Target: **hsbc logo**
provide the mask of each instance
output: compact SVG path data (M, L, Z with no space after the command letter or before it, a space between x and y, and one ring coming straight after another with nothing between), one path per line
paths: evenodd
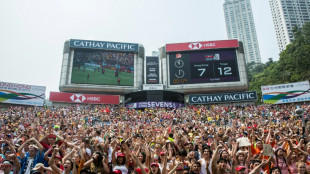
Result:
M197 49L200 49L202 46L202 44L198 42L199 43L191 43L187 46L191 49L195 49L193 50Z
M202 44L198 42L194 43L190 43L188 46L189 48L193 50L200 49L203 47L206 48L212 47L216 47L216 43L211 42L209 43Z
M86 99L86 97L84 95L80 94L74 94L69 98L74 102L76 102L81 103L85 101Z

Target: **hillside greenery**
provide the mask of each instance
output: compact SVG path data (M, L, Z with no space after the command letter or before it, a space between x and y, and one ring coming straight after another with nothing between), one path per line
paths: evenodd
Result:
M274 61L271 57L265 64L261 63L256 64L254 63L248 63L247 65L248 77L250 86L249 89L251 91L256 91L258 96L258 102L261 102L262 95L261 92L261 86L267 85L282 84L303 81L310 79L310 23L305 23L302 28L295 27L293 31L295 39L292 43L288 45L284 51L280 53L280 57L278 61Z

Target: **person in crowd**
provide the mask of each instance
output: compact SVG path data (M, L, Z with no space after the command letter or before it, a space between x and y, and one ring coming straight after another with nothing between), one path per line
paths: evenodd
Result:
M111 173L127 174L128 173L143 174L147 173L174 174L200 173L207 174L227 173L234 174L240 173L253 174L286 173L297 174L310 172L310 137L308 133L310 125L309 119L310 107L308 103L300 106L304 112L306 126L304 132L301 119L295 115L296 104L288 104L286 105L259 105L237 106L233 105L225 106L218 105L208 106L200 105L169 109L159 108L149 108L136 110L120 106L104 105L85 105L61 107L41 107L0 105L0 146L0 173L20 174L43 173L102 173L106 174ZM110 54L111 58L119 56L125 59L124 55ZM124 72L126 69L121 64L120 71Z
M291 142L292 141L287 140L288 143L290 147L290 149L292 149L289 153L290 154L286 154L286 151L282 148L278 148L275 152L275 167L277 167L281 169L281 173L284 174L289 174L291 173L288 162L286 161L290 161L291 156L293 151L292 152L293 148L293 146Z
M202 158L197 162L200 162L201 166L201 173L204 174L210 174L211 172L211 164L212 150L206 146L205 147L204 149L203 147L203 153Z
M23 174L30 174L32 170L37 163L43 163L44 161L44 156L43 147L35 138L31 138L22 144L18 150L20 158L21 158L21 169L20 173ZM30 143L32 145L29 145L29 150L25 155L22 150L24 147L26 143Z
M113 171L116 170L120 170L123 174L127 174L128 172L130 161L130 154L129 149L126 141L122 143L116 143L112 153L112 157ZM119 148L121 146L122 149L125 150L125 153L121 151L117 152L117 144ZM115 153L117 154L115 159Z
M59 148L53 148L53 152L51 157L48 163L51 168L52 169L54 173L59 174L77 174L77 170L75 162L74 162L69 159L67 159L64 163L63 167L65 168L62 170L56 166L54 160L56 155L59 151Z

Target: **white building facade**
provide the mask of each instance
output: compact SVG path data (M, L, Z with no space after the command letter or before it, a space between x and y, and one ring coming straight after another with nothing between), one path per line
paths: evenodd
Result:
M250 62L261 63L261 58L259 48L253 16L252 11L250 0L225 0L224 5L223 4L227 33L228 39L237 39L243 42L244 51L246 62L248 63Z
M271 10L275 29L278 43L279 49L282 52L286 47L289 44L294 40L293 29L295 26L302 27L305 22L310 22L310 0L269 0Z

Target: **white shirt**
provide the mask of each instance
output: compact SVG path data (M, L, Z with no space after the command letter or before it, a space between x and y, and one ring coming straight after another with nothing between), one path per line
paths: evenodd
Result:
M26 172L24 173L26 174L30 174L31 172L31 166L34 161L34 158L33 158L29 159L29 160Z
M127 174L128 172L128 170L126 166L124 165L122 166L116 166L113 168L113 172L115 170L119 170L123 173L121 174Z

